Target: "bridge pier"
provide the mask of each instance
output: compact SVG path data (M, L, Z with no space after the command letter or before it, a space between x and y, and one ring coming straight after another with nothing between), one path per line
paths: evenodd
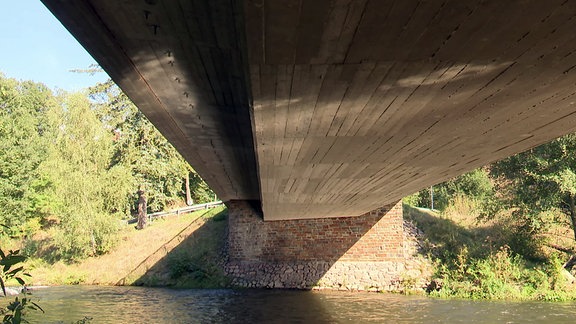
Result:
M304 289L321 288L387 291L400 289L401 279L408 269L403 229L402 206L401 202L385 206L373 211L357 217L349 217L271 221L264 222L260 214L246 201L231 201L227 203L229 214L228 239L228 259L225 270L235 286L261 288L293 288Z

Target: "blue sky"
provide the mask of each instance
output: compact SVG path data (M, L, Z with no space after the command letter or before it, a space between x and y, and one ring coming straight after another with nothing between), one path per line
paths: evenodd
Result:
M0 2L0 70L5 76L21 80L31 80L43 83L53 89L57 88L69 91L79 90L106 80L108 76L104 73L98 73L92 76L85 73L73 73L68 70L75 69L85 69L96 62L68 32L39 0L6 0Z

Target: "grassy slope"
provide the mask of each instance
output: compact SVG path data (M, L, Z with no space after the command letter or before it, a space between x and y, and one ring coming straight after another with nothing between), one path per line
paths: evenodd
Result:
M76 264L66 264L62 262L51 264L36 259L28 261L26 267L32 276L28 281L34 285L87 284L101 284L105 285L124 284L131 284L142 276L146 271L169 253L201 227L213 216L224 211L223 206L206 211L199 211L194 213L157 220L144 230L138 231L131 225L126 226L119 236L119 243L110 253L98 257L90 258Z
M436 277L443 282L443 289L432 292L435 296L481 299L559 300L576 300L576 286L572 278L561 266L568 256L549 246L554 246L569 250L574 248L574 241L569 230L560 222L553 218L545 234L527 238L518 231L518 222L510 215L501 215L489 221L479 221L473 206L464 201L460 201L443 213L439 213L424 209L404 205L404 217L414 222L424 233L424 249L436 263Z
M472 202L465 199L456 199L453 205L449 206L446 211L441 213L427 209L404 205L404 217L416 223L421 230L425 232L427 240L431 249L444 253L456 253L464 245L475 250L479 254L489 253L497 250L504 245L508 245L525 257L537 259L547 258L550 254L559 252L555 247L564 250L576 251L576 242L573 238L573 234L567 221L562 215L551 214L547 216L545 228L539 236L528 238L532 241L521 241L525 238L518 234L519 225L512 215L504 213L498 215L492 219L482 219L479 215L477 206ZM571 255L562 255L567 259Z
M130 282L135 279L134 284L150 286L167 286L183 288L218 288L227 286L228 280L221 267L224 247L226 240L227 224L225 211L214 216L208 221L188 235L176 245L170 245L170 250L159 258L155 257L153 262L150 266L142 267L129 277Z

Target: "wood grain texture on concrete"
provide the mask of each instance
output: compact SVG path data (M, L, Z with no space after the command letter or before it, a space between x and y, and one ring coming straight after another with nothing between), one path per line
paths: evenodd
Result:
M42 0L161 131L170 140L222 199L261 199L265 220L350 216L361 215L421 189L576 130L576 2L561 0L394 0L138 0L123 1L101 0Z
M100 0L96 1L80 0L74 1L48 0L43 2L89 52L148 118L178 150L219 196L222 200L237 199L260 199L253 142L249 103L248 75L244 62L244 34L241 19L237 19L241 11L233 2L224 0L204 1L160 1L152 0L130 1Z

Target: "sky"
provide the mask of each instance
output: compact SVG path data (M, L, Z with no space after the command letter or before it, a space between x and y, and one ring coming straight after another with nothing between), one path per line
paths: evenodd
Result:
M77 91L108 79L106 73L102 72L92 75L85 73L79 73L69 72L73 69L86 69L96 62L39 0L1 0L0 5L0 71L4 76L21 80L31 80L43 83L53 89L60 89L68 91Z

